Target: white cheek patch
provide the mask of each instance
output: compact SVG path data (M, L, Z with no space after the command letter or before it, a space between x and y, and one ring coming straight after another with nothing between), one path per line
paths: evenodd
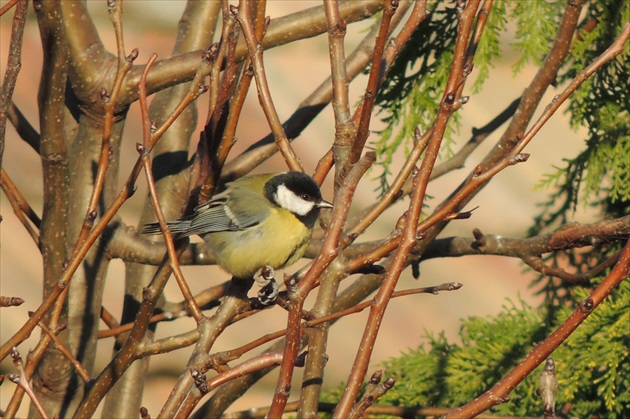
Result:
M280 184L274 196L276 203L281 207L291 212L300 216L306 216L314 207L316 203L309 201L303 199L290 190L284 185Z

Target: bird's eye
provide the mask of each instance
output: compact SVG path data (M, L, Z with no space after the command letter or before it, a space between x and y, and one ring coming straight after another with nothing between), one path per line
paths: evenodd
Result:
M310 199L309 195L305 194L301 194L303 195L300 195L300 198L306 201L309 201Z

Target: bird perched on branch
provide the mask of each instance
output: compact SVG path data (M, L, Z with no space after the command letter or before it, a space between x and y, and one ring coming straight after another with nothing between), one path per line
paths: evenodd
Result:
M175 239L196 235L201 236L214 254L218 265L236 278L253 278L262 268L279 269L293 263L303 256L312 235L313 228L322 208L333 208L331 204L322 199L319 187L311 177L301 172L292 171L280 173L247 176L227 184L226 190L213 197L210 201L195 208L192 215L167 223ZM141 232L145 234L159 234L161 230L158 223L146 224Z

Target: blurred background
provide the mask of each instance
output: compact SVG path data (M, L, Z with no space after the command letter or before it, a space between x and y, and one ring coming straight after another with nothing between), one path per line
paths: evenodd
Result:
M443 333L456 343L460 318L497 314L509 301L536 304L541 300L529 286L534 275L526 271L520 260L489 256L471 256L454 259L437 259L422 263L420 280L414 280L409 269L403 273L397 289L421 287L456 281L465 285L460 290L433 295L416 295L393 300L389 305L372 358L373 370L383 360L423 344L425 333ZM534 190L534 185L565 157L574 156L583 142L581 133L570 129L567 115L558 112L546 125L526 150L531 156L527 163L511 167L498 175L471 203L469 209L479 206L470 219L452 222L441 236L471 236L472 228L479 228L483 233L522 238L537 212L537 204L545 200L545 190ZM0 341L4 342L23 324L27 317L41 303L42 265L36 247L14 214L5 196L1 194L0 295L22 297L26 302L21 306L1 310ZM288 118L294 110L330 73L326 34L264 52L264 58L273 99L282 120ZM170 56L180 15L185 5L184 1L155 0L123 2L126 52L138 47L140 54L135 64L143 64L154 51L159 59ZM496 65L482 92L473 96L461 110L462 126L459 135L461 145L470 138L472 128L483 126L509 105L529 83L537 69L529 66L516 78L512 77L512 66L516 59L507 36L503 43L504 60ZM41 213L41 167L37 154L19 139L13 127L7 129L3 167L37 212ZM32 8L24 35L23 64L14 95L15 103L34 126L38 127L36 92L41 70L41 43ZM335 386L347 377L367 316L367 311L341 319L331 330L328 348L329 361L325 384ZM292 145L308 171L312 173L318 160L329 148L334 134L334 118L329 105ZM220 351L248 342L263 331L272 332L286 327L286 311L275 307L231 327L221 336L214 349ZM152 361L153 381L145 391L146 405L153 414L171 390L173 382L183 368L189 349L155 357ZM238 141L232 152L232 158L270 132L253 85L238 130ZM443 177L430 184L431 206L441 202L468 174L500 137L500 128L469 159L465 168ZM134 144L141 139L139 105L133 104L124 136L121 178L125 179L137 156ZM120 315L124 274L123 262L115 259L110 268L104 304L115 315ZM184 273L194 293L228 279L227 275L214 267L185 267ZM88 1L101 36L110 51L115 51L114 33L107 16L106 1ZM231 411L270 403L275 375L265 379ZM122 207L121 217L131 225L137 225L140 209L147 195L145 181L142 175L138 182L139 191ZM398 217L408 205L406 201L399 204L367 232L365 240L382 238L392 230ZM355 197L353 210L357 211L374 202L377 197L376 171L364 178ZM274 18L322 4L317 1L284 1L270 0L267 15ZM1 17L0 58L4 76L13 12ZM350 54L373 20L348 25L346 52ZM159 325L158 338L195 328L191 318ZM357 105L367 78L361 76L351 84L352 104ZM285 170L282 159L276 156L255 171L262 172ZM0 407L5 406L14 390L14 384L6 382L0 388ZM97 368L104 366L110 356L113 340L109 339L103 346ZM166 292L171 301L180 301L182 296L172 280ZM207 94L199 99L199 129L205 120ZM37 330L20 348L23 358L39 337ZM587 212L579 210L574 221L588 222L591 218ZM331 180L327 180L323 194L326 199L332 200ZM2 373L12 372L14 366L6 360L2 363ZM371 129L376 132L381 126L375 116ZM543 103L548 103L557 92L550 91ZM292 399L297 396L297 384Z

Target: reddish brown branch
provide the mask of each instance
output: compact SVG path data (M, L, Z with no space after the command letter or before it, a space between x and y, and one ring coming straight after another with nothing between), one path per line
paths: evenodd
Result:
M367 409L371 406L383 395L393 387L396 381L396 377L391 377L382 382L381 381L383 370L378 370L371 377L361 398L354 405L349 415L350 419L360 418L364 417Z
M534 124L522 138L516 137L518 141L511 153L511 157L520 153L566 100L582 85L582 83L618 55L622 53L626 42L630 36L630 21L624 25L620 34L614 42L585 68L577 74L567 87L548 104L542 114Z
M192 354L186 366L187 371L194 370L201 370L212 347L217 338L232 321L235 315L243 311L248 305L246 297L247 292L253 282L242 280L231 281L230 288L227 293L217 311L211 318L203 317L197 325L199 337ZM191 395L192 399L187 398L194 386L194 378L186 371L179 378L160 412L160 417L173 417L179 410L182 403L186 400L187 405L196 405L203 395L196 393Z
M200 135L190 182L192 186L191 190L198 191L198 197L194 204L207 202L211 197L219 181L219 177L228 154L235 142L234 137L241 110L253 75L243 76L243 80L238 79L244 65L248 65L249 61L237 65L234 54L237 42L240 34L234 14L229 11L229 5L226 0L221 3L223 18L223 29L219 44L212 45L206 54L213 57L208 61L213 61L210 77L208 118Z
M322 34L326 29L326 21L322 5L294 13L271 21L261 44L265 50ZM200 51L194 51L181 53L157 62L152 73L147 81L149 93L153 93L172 86L190 81L197 65ZM383 8L382 0L367 0L357 1L343 1L340 5L340 11L343 18L348 22L355 22L366 19ZM131 103L137 99L135 88L143 70L141 66L135 66L127 78L125 91L127 94L120 98L127 104ZM248 55L248 46L243 43L239 43L234 56L239 63ZM208 2L213 4L218 2Z
M329 50L331 69L331 74L333 89L333 98L332 103L335 119L335 124L337 131L351 123L349 104L349 93L348 76L345 61L345 55L344 42L346 31L346 23L341 17L337 1L332 0L324 2L324 9L326 14Z
M5 13L18 3L19 0L9 0L7 3L0 8L0 16L4 15Z
M481 166L486 167L504 158L508 150L512 149L517 142L520 135L524 132L545 92L555 79L560 66L564 63L569 51L570 45L578 23L579 16L585 0L575 0L567 3L556 34L553 44L538 71L523 93L519 106L506 131L499 142L484 160Z
M627 241L619 260L611 272L580 306L573 312L569 318L541 343L532 349L525 359L490 389L482 395L469 403L448 413L445 417L450 419L465 418L473 417L482 412L505 400L510 392L538 366L551 355L553 351L565 341L574 331L623 280L627 279L630 274L630 241Z
M323 110L333 97L331 76L329 76L301 103L296 110L283 124L284 129L289 139L294 140L310 122ZM277 148L273 142L273 135L268 135L251 146L242 154L227 164L222 174L228 180L240 177L270 157L277 152ZM346 59L346 64L349 81L354 79L365 67L369 62L372 55L374 41L379 28L375 26L363 39ZM323 166L316 170L314 177L320 185L327 172L324 168L332 166L332 151L328 152L322 160ZM410 5L410 1L403 1L393 19L390 28L394 28L402 19ZM345 16L344 11L347 7L357 2L350 1L340 4L340 13ZM391 61L388 57L388 65L391 65ZM415 11L410 21L416 16ZM404 28L410 24L408 20ZM371 7L366 2L365 7ZM267 32L266 40L271 28ZM392 49L388 46L388 52Z
M109 329L99 331L98 338L101 339L119 335L125 333L129 331L133 328L133 323L127 323L122 325L113 326ZM184 311L176 314L169 312L163 312L159 314L154 315L150 317L149 322L152 324L165 321L170 321L178 317L181 317L189 315L189 311Z
M447 413L452 409L434 407L426 408L415 406L386 406L381 405L377 406L369 406L366 410L367 415L383 416L391 416L404 418L411 417L428 417L435 418ZM258 407L240 411L232 412L221 416L221 419L261 419L266 418L270 407ZM517 417L482 413L475 418L478 419L539 419L535 417ZM333 413L337 405L333 403L318 402L318 412L323 413ZM299 401L287 403L286 412L296 412L299 407Z
M132 362L135 351L145 335L149 324L148 320L152 315L158 299L171 273L170 267L160 266L148 287L144 289L143 300L137 315L137 319L126 342L110 363L111 368L106 368L95 380L95 385L89 388L77 409L77 416L90 416L96 408L106 393ZM59 281L58 285L16 335L12 337L6 345L14 341L21 341L26 338L32 329L31 319L40 319L63 291L74 273L78 268L85 255L92 245L101 234L125 201L135 192L135 182L143 167L142 157L139 157L134 166L122 190L114 200L108 209L98 221L78 250L70 260ZM161 126L152 133L150 144L151 149L187 105L202 93L200 87L209 68L202 60L196 76L187 93ZM0 350L0 359L2 358L4 346Z
M417 129L414 135L414 146L403 166L386 192L378 202L368 207L358 216L355 224L348 228L344 240L344 248L349 245L368 227L378 218L383 211L403 197L411 194L411 180L409 176L417 161L422 154L431 135L431 130L421 136ZM521 98L514 101L502 112L481 128L473 128L471 138L453 157L442 163L435 166L431 174L431 181L453 170L463 167L466 160L477 147L506 121L513 116ZM351 269L361 266L365 263L360 256L349 268Z
M420 131L416 129L414 136L414 145L410 154L396 176L390 187L382 197L373 205L367 208L358 218L358 222L350 228L348 228L342 244L344 248L350 245L361 234L388 208L402 195L400 193L405 184L410 182L409 177L414 169L416 168L416 164L424 152L433 133L432 129L423 135L420 135ZM358 265L348 266L349 270L357 269ZM363 260L360 264L364 264Z
M118 69L116 74L111 92L108 92L104 89L101 90L101 99L104 103L104 122L101 143L101 149L98 162L97 171L91 196L88 205L81 230L74 249L78 249L78 244L82 242L86 237L94 223L98 208L99 203L102 199L102 194L112 153L111 143L112 129L114 125L114 115L118 99L124 78L129 71L138 53L137 48L127 57L124 56L124 51L119 51ZM120 43L122 43L122 28L120 20L121 11L120 6L116 7L117 13L110 13L110 16L118 16L118 19L111 17L115 21L116 36ZM118 46L122 49L122 45Z
M138 148L149 188L151 198L158 221L163 232L170 264L181 291L187 304L188 311L196 321L200 321L203 315L192 294L186 282L178 262L178 257L172 237L158 199L157 190L153 176L149 154L151 139L151 133L147 102L146 77L153 63L155 62L157 55L153 54L146 66L138 87L139 91L139 101L142 114L143 132L143 146Z
M410 252L417 241L418 222L428 182L435 163L447 123L454 109L454 105L463 85L467 75L464 70L464 66L466 57L465 53L471 34L471 29L479 4L475 1L468 1L461 13L453 63L427 148L425 157L418 172L414 176L413 192L409 209L400 221L404 224L404 229L390 268L380 288L375 297L356 357L351 370L345 390L333 417L347 417L351 411L368 368L374 344L385 312L401 273L405 266Z
M354 119L358 120L356 137L349 154L347 164L352 165L359 159L369 135L369 128L374 104L384 76L387 67L387 63L384 59L384 54L386 42L390 31L390 25L394 14L398 5L398 0L387 0L384 7L378 34L375 40L375 44L368 81L362 101L355 113Z
M223 84L228 88L231 94L229 98L226 96L225 100L229 100L229 105L227 111L225 126L221 135L221 140L216 152L216 161L215 176L217 177L222 170L229 153L235 142L236 129L254 73L250 69L251 61L248 57L240 67L237 66L235 58L235 49L239 33L235 25L236 21L234 15L227 10L229 6L226 1L224 9L224 28L223 37L228 40L225 44L227 45L227 69L225 73ZM237 71L240 71L240 79L238 76ZM258 26L264 27L264 23ZM215 65L218 70L220 68Z
M533 134L537 132L542 126L557 110L562 102L568 98L585 80L620 53L630 34L630 24L627 24L620 35L607 50L576 76L563 93L557 96L545 109L536 124L524 135L518 135L513 138L514 142L509 144L504 141L514 127L517 119L522 122L523 114L523 106L531 106L532 95L537 96L528 91L524 94L514 118L503 139L482 163L478 165L472 175L432 214L421 222L418 227L420 231L427 230L441 221L471 199L496 174L507 167L525 161L529 155L520 152L533 138ZM575 27L579 13L575 8L581 4L569 3L559 31L563 36L571 38L567 27ZM365 255L364 259L368 261L378 260L393 251L399 245L400 237L396 237L391 240L386 241L382 246ZM563 55L563 50L550 52L550 55ZM566 46L564 42L557 41L554 45ZM550 62L556 63L558 57L554 57ZM546 78L547 73L543 72Z
M270 333L244 345L233 349L212 355L215 363L224 363L238 358L250 351L266 343L282 337L286 335L287 329L283 329L275 332ZM330 314L315 318L310 318L303 323L304 327L311 328L326 323L334 321L346 316L362 312L372 304L372 300L368 300L360 303L348 308ZM418 294L437 294L443 291L454 291L461 288L462 284L455 282L441 284L437 286L428 287L397 291L393 293L391 298L395 298Z

